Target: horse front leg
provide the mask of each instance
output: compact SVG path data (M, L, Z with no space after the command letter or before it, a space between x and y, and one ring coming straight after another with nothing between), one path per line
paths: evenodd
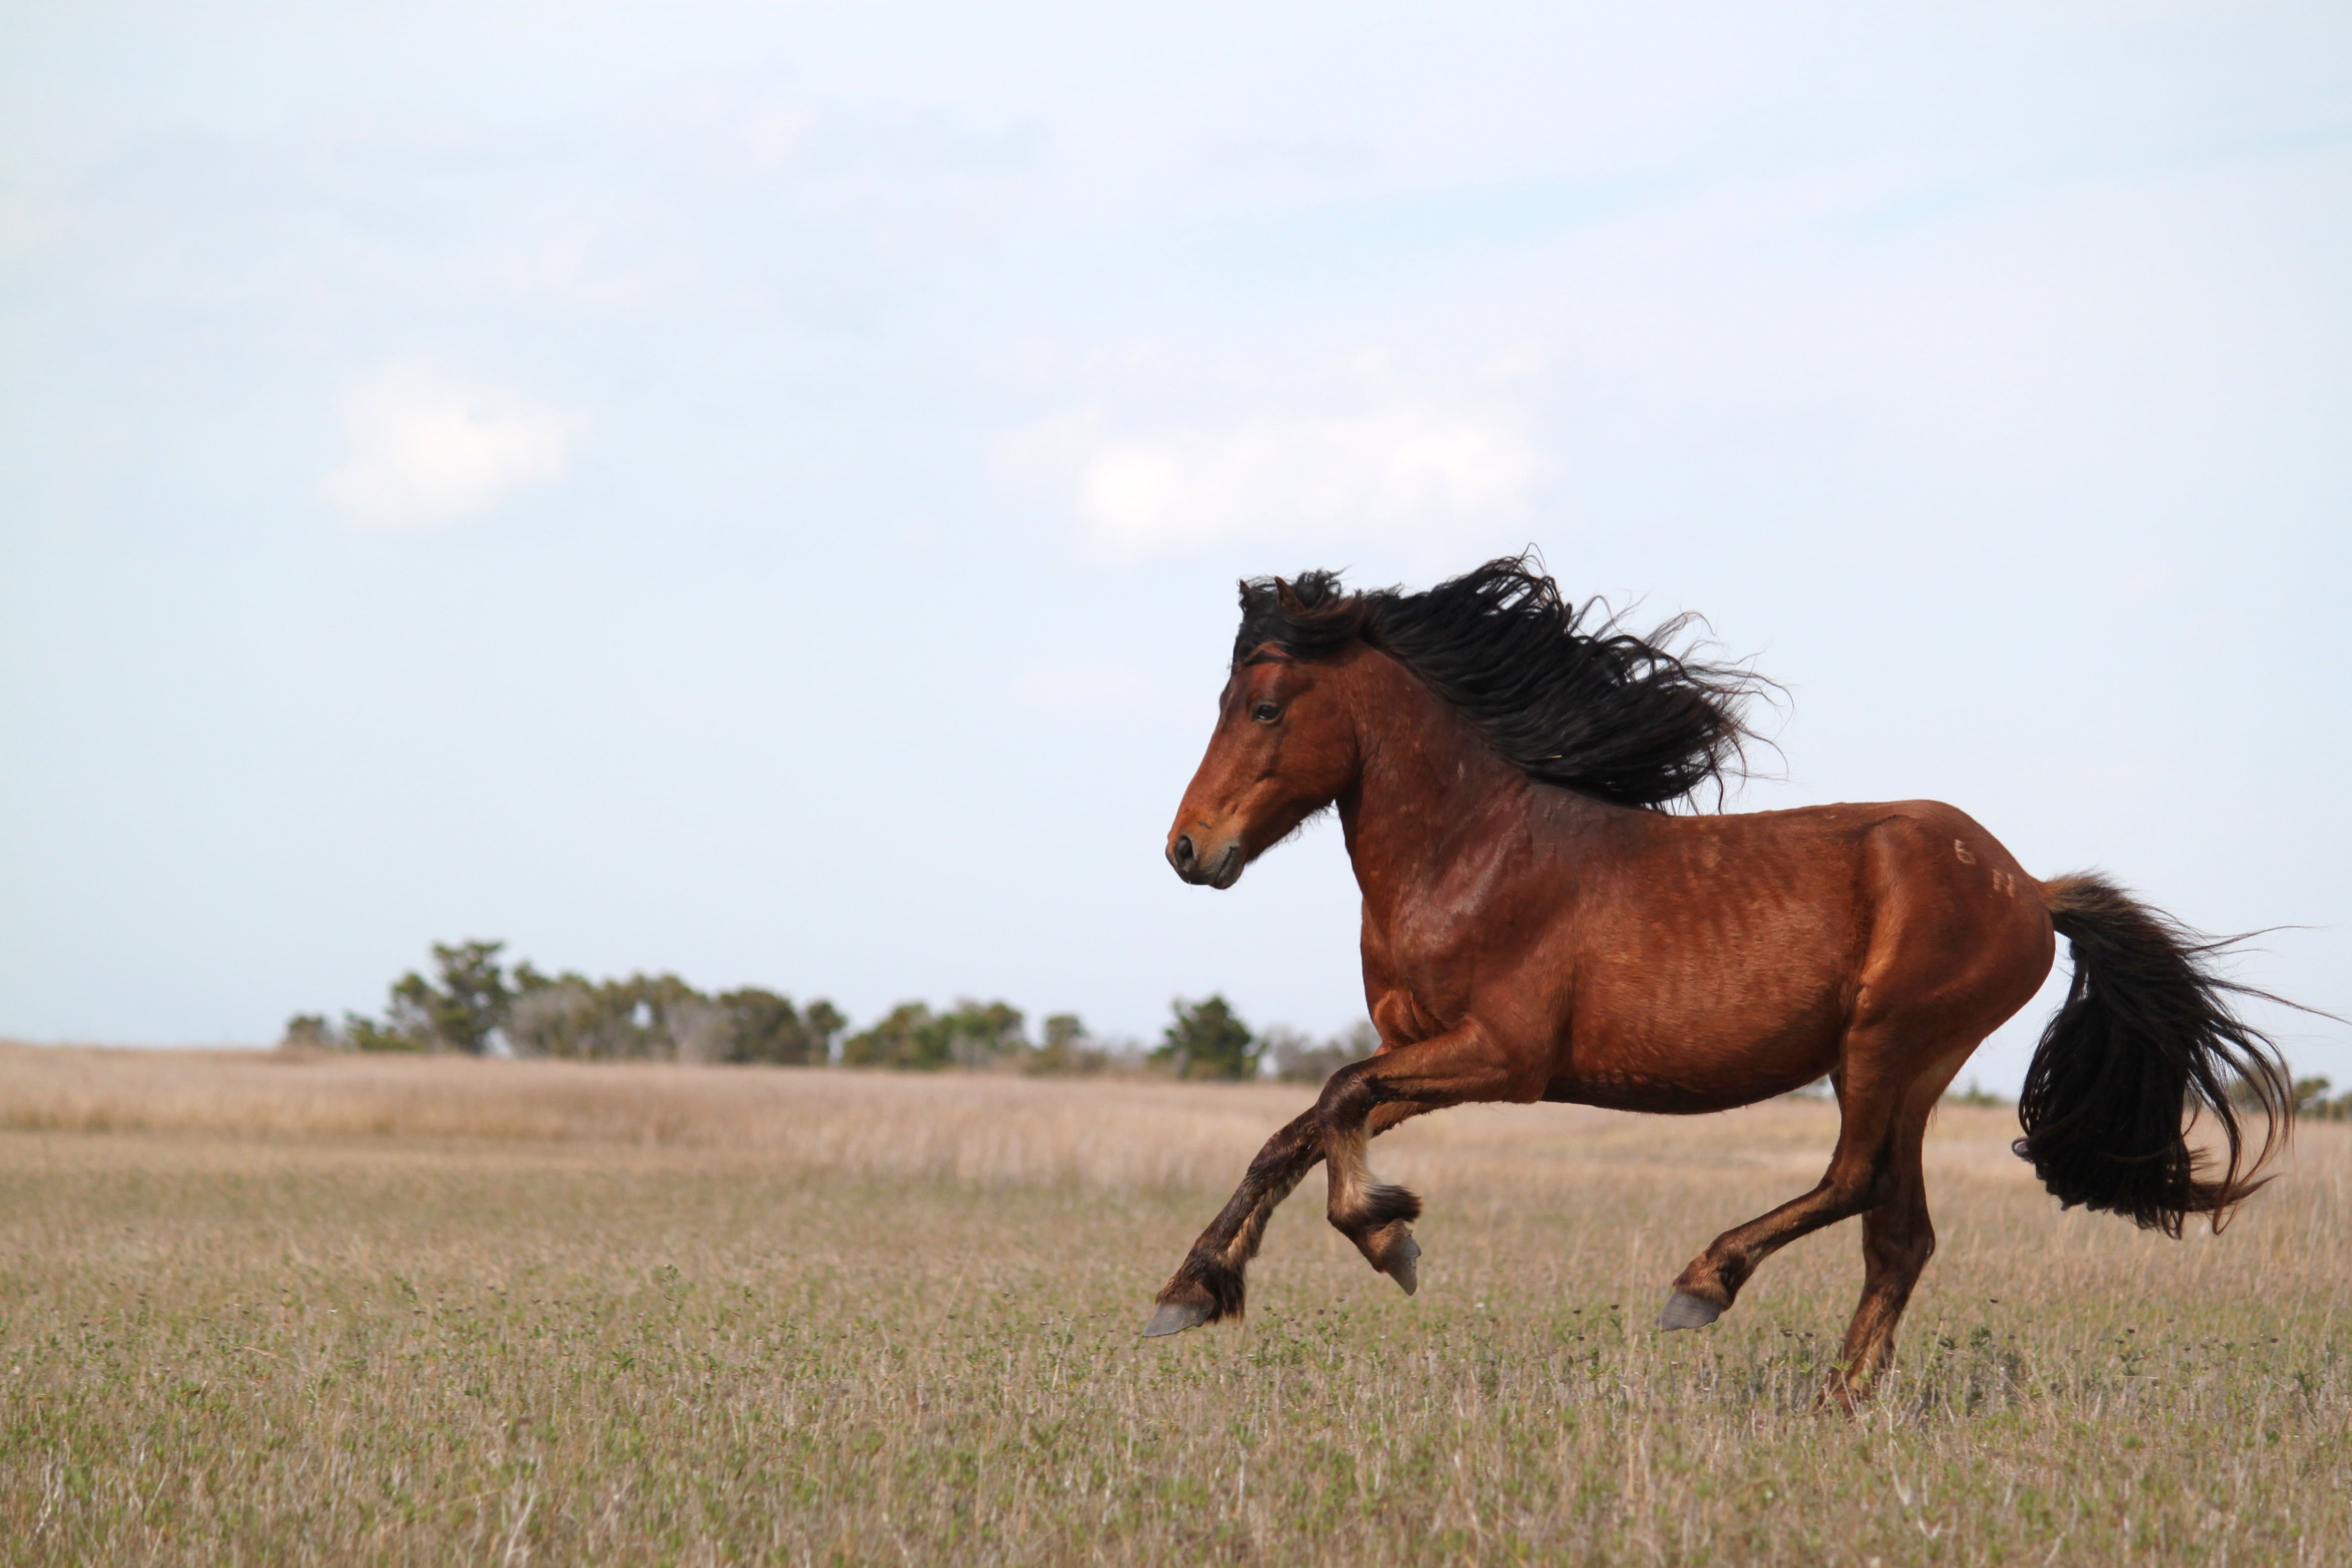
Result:
M1162 1336L1244 1313L1246 1269L1276 1207L1318 1162L1334 1158L1329 1216L1380 1270L1391 1274L1410 1292L1417 1286L1411 1224L1421 1205L1416 1195L1373 1182L1363 1163L1366 1139L1424 1111L1467 1100L1538 1098L1517 1077L1504 1071L1483 1039L1465 1030L1351 1063L1328 1080L1316 1106L1283 1128L1260 1150L1231 1199L1197 1240L1158 1296L1144 1337Z
M1311 1109L1281 1129L1261 1150L1226 1205L1198 1238L1156 1299L1156 1308L1143 1331L1144 1338L1170 1334L1244 1313L1245 1300L1245 1268L1258 1249L1272 1212L1324 1154L1319 1112Z

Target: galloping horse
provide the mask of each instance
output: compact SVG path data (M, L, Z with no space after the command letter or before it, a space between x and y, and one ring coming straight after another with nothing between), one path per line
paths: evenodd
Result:
M2095 874L2037 881L1979 823L1938 802L1838 805L1743 816L1669 812L1738 767L1754 676L1675 655L1681 620L1643 639L1566 601L1528 557L1501 559L1426 592L1347 593L1328 572L1243 583L1242 621L1214 732L1169 834L1167 858L1186 882L1229 889L1255 858L1335 804L1362 896L1361 957L1377 1052L1332 1074L1313 1108L1276 1132L1161 1291L1146 1335L1172 1333L1243 1311L1245 1271L1272 1212L1318 1160L1328 1165L1328 1218L1381 1273L1414 1290L1418 1197L1369 1174L1366 1139L1422 1113L1465 1102L1558 1100L1653 1112L1694 1113L1741 1107L1830 1076L1842 1121L1827 1172L1813 1190L1718 1237L1675 1279L1659 1327L1696 1328L1719 1317L1764 1258L1799 1236L1863 1215L1864 1284L1827 1395L1848 1404L1891 1360L1896 1325L1934 1245L1920 1160L1928 1116L1970 1051L2038 991L2063 934L2074 957L2072 988L2032 1058L2016 1149L2056 1196L2178 1236L2190 1214L2218 1225L2254 1188L2291 1105L2284 1067L2268 1039L2233 1016L2209 944ZM2223 1135L2218 1168L2191 1148L2184 1122L2201 1111ZM2265 1123L2252 1148L2239 1120L2250 1101Z

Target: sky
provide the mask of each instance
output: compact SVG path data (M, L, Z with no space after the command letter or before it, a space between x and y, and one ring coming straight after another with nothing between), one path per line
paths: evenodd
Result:
M1532 543L1567 590L1659 619L1687 609L1787 689L1775 757L1731 808L1932 796L1967 809L2038 875L2099 866L2201 929L2274 928L2238 971L2249 982L2351 1016L2352 635L2352 11L2278 5L0 5L0 1037L125 1043L269 1042L291 1013L371 1009L436 939L497 938L545 968L768 985L869 1018L902 998L996 997L1148 1039L1175 997L1223 992L1251 1022L1336 1031L1362 1015L1353 880L1328 821L1219 893L1178 883L1160 850L1212 722L1241 575L1338 566L1359 584L1424 584ZM2352 1028L2266 1011L2298 1068L2352 1083ZM1962 1074L2012 1089L2062 976Z

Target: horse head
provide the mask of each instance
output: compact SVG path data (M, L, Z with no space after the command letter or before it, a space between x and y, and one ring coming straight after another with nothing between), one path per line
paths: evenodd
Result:
M1349 659L1306 661L1268 641L1237 658L1219 699L1219 717L1207 751L1182 799L1167 839L1166 858L1184 881L1222 889L1233 886L1249 862L1333 802L1357 774L1359 756L1356 731L1343 690Z

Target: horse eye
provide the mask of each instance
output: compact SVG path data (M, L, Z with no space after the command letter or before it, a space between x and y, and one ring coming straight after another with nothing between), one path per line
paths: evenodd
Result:
M1252 717L1255 721L1270 723L1278 717L1279 710L1276 705L1270 703L1260 703L1253 710Z

